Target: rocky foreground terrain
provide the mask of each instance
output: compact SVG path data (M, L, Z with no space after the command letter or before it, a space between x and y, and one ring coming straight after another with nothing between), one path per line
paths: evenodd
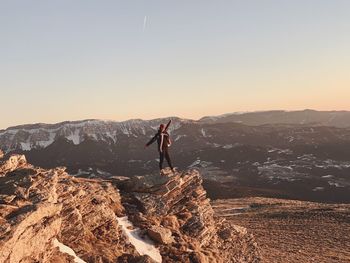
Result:
M282 262L289 263L310 262L321 263L345 263L350 262L350 204L325 204L301 201L254 197L250 198L215 200L212 204L217 216L226 219L232 223L243 226L252 231L260 247L263 258L262 262L271 263L278 263Z
M28 164L24 155L13 155L5 160L0 154L0 215L0 262L163 262L260 262L261 258L259 249L253 237L246 229L214 216L214 212L203 188L201 175L195 170L172 173L168 170L162 175L154 175L138 176L131 179L122 177L112 177L108 180L79 178L67 174L64 168L44 169Z

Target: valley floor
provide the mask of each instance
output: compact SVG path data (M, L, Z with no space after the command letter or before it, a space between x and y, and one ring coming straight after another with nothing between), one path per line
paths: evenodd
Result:
M294 262L303 263L315 262L336 263L343 263L350 262L350 204L325 204L301 201L254 197L252 198L227 199L216 200L212 201L212 205L218 217L221 217L237 225L246 227L255 237L261 251L265 263L290 263Z

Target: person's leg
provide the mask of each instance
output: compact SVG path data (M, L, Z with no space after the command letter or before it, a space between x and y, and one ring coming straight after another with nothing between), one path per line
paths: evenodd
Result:
M169 167L173 170L173 168L170 157L168 150L166 150L165 153L165 157L168 163Z
M164 159L164 150L163 152L159 152L160 155L159 160L159 169L162 170L163 163Z

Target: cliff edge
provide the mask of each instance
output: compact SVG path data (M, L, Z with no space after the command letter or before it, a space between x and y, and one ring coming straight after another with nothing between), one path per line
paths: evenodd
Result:
M5 160L0 159L0 262L145 262L261 262L260 252L252 236L245 229L215 218L213 210L202 186L202 178L198 171L194 170L173 173L169 170L165 170L164 174L148 175L129 178L92 179L76 178L66 173L63 167L48 170L29 165L23 155L14 155Z

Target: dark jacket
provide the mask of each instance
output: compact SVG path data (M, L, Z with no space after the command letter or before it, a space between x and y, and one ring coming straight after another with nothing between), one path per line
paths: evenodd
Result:
M154 136L146 145L147 147L156 141L157 141L158 145L158 151L161 152L162 152L168 148L171 144L171 140L167 130L171 122L170 120L163 132L162 133L159 129L158 131Z
M148 146L152 144L153 142L157 141L158 145L158 151L162 152L163 151L167 149L171 144L170 136L169 136L168 132L162 132L158 131L155 135L146 145Z

